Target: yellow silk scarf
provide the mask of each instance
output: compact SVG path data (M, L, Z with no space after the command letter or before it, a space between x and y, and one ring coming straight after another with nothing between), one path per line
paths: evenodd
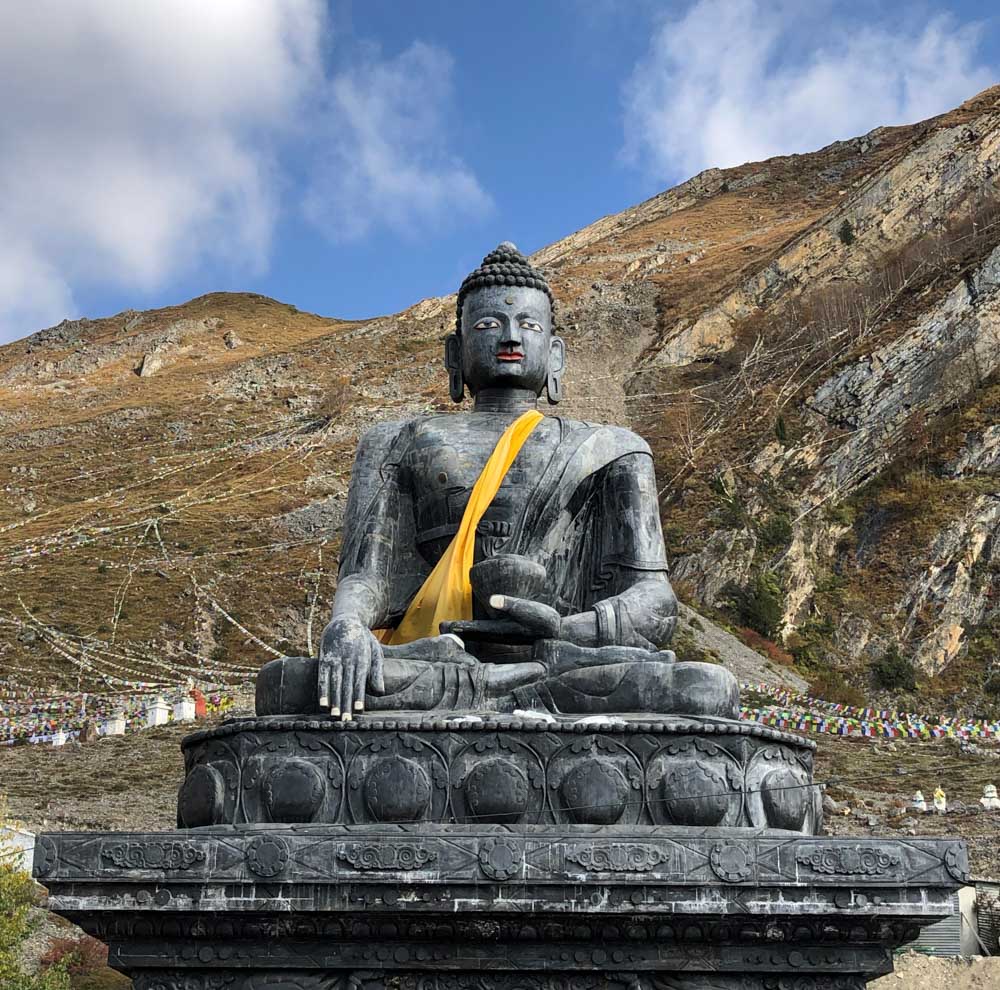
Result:
M472 592L469 574L474 558L476 528L486 510L492 502L506 474L532 431L544 417L540 412L532 410L523 414L508 427L498 441L473 488L458 530L448 547L414 598L401 622L388 639L390 645L406 644L420 638L439 635L439 623L450 620L472 619Z

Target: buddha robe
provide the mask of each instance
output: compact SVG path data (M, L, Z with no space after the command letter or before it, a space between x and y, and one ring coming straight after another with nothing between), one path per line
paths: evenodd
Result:
M497 554L518 554L543 564L550 579L543 599L564 617L592 614L594 632L586 644L541 641L529 647L476 642L462 649L445 637L385 648L384 694L366 696L366 710L482 710L545 709L557 713L653 712L735 716L738 707L736 682L730 673L714 665L675 662L672 652L656 652L669 642L676 622L677 602L669 583L651 452L643 440L625 429L550 418L546 442L519 454L496 499L477 527L476 560ZM430 498L426 483L447 456L425 420L380 425L364 435L357 453L345 519L339 586L366 599L375 629L396 626L459 525L469 488ZM315 682L315 659L283 660L281 712L308 707L309 681ZM274 696L267 683L279 675L267 665L261 673L265 696Z

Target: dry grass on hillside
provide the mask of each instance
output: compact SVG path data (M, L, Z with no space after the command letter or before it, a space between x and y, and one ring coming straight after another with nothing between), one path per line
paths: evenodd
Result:
M329 609L343 500L359 432L375 421L449 407L440 340L452 328L452 300L427 300L398 315L354 323L320 317L256 295L218 293L162 310L66 324L0 349L0 476L8 496L0 510L0 651L20 680L60 688L106 686L105 678L160 679L221 666L237 677L278 651L302 651ZM857 276L869 259L821 236L826 218L863 197L873 181L946 128L968 127L997 101L995 90L923 125L885 129L808 154L706 173L540 252L560 302L558 320L572 347L563 414L629 424L649 439L656 459L669 548L680 559L696 554L713 535L747 528L760 543L751 572L780 560L785 536L811 478L809 466L793 465L777 479L757 474L752 459L782 432L791 446L808 430L804 400L817 375L902 331L987 245L982 224L960 253L946 257L934 246L897 243L881 262L888 272L930 250L940 275L894 287L866 339L831 348L828 333L866 290ZM914 479L888 473L863 497L910 513L873 557L855 567L848 546L818 583L814 603L839 613L887 607L914 576L894 544L918 562L933 531L950 521L979 482L931 482L916 505ZM729 349L677 367L656 362L682 329L743 293L758 300L760 313L741 316ZM900 456L933 469L972 424L994 417L987 384L964 405L913 424ZM821 246L824 277L785 298L760 293L770 271L808 264L812 240ZM944 228L957 236L968 218L960 209ZM150 376L135 373L151 355L159 365ZM738 494L719 484L720 476L734 478ZM844 664L834 642L821 647ZM892 204L867 204L872 215ZM830 435L801 440L825 445Z

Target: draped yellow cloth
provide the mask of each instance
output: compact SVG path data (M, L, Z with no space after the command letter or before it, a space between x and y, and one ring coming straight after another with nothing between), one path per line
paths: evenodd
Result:
M523 414L506 429L486 463L473 488L458 530L448 547L414 598L400 623L387 641L391 645L405 644L421 638L439 635L439 623L450 620L467 620L472 618L472 592L469 575L474 558L476 528L486 510L492 502L506 474L530 434L544 417L540 412L532 410Z

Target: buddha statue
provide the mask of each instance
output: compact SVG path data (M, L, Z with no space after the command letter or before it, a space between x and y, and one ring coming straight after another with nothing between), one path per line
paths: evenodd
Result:
M545 279L510 242L504 242L465 279L458 294L456 329L444 342L451 397L457 404L470 392L472 409L375 425L360 440L349 490L337 591L318 657L283 657L262 667L257 682L257 714L328 714L346 721L370 711L509 712L526 709L555 716L643 713L736 717L739 694L734 677L720 665L678 661L668 647L676 623L677 605L668 577L651 452L645 441L626 429L542 415L536 408L543 390L552 406L561 399L566 346L555 330L553 294Z

